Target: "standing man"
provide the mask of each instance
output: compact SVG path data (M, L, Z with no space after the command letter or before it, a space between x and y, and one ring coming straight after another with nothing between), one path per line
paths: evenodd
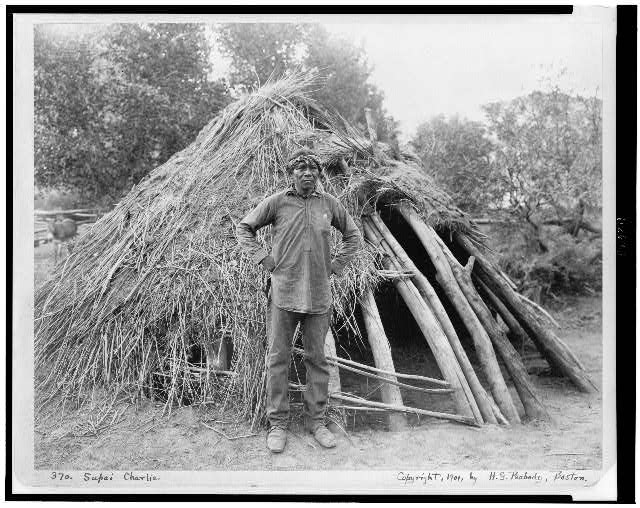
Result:
M328 396L329 368L324 352L324 343L329 327L331 312L331 293L329 281L332 274L340 275L348 261L354 256L360 245L360 234L353 220L344 207L334 196L315 189L321 170L317 155L309 149L303 149L295 152L289 159L287 170L294 182L291 187L266 198L237 225L238 241L245 252L271 274L271 291L268 303L271 313L269 348L267 363L267 415L270 425L266 446L274 453L282 452L286 444L289 413L288 382L291 351L294 332L299 321L302 328L306 377L306 389L304 393L305 426L323 447L330 448L335 446L335 438L323 423ZM272 223L272 246L270 254L256 241L256 231ZM342 232L342 246L335 259L331 261L330 248L330 225Z

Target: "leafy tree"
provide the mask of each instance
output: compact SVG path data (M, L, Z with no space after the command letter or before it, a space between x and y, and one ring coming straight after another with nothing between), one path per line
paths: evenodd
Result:
M544 251L546 247L539 237L541 223L573 223L572 231L575 236L582 226L589 226L583 220L585 211L597 210L601 207L602 143L601 120L601 101L596 98L574 97L555 88L548 92L537 91L511 101L488 104L484 108L497 147L495 158L499 174L494 190L495 195L505 200L509 209L530 226L532 239L539 244L540 249Z
M547 92L537 91L510 101L493 103L484 106L488 125L452 118L436 117L420 126L411 143L427 169L452 196L460 207L472 212L487 208L505 211L520 227L531 249L545 252L548 248L540 227L546 224L563 225L574 237L582 228L598 233L599 227L589 222L588 214L598 214L601 206L602 139L601 124L601 101L595 97L587 98L564 93L556 87Z
M295 69L318 70L325 80L323 86L314 91L314 96L324 105L337 111L346 119L364 129L366 125L364 110L369 108L376 123L378 139L382 141L392 140L397 133L397 123L385 111L383 105L384 96L369 80L371 72L364 49L342 38L333 36L319 24L290 24L244 23L240 24L225 24L217 27L217 39L223 53L232 61L229 76L230 84L233 88L243 92L251 90L271 77L278 77Z
M489 138L484 125L454 116L448 119L443 114L420 125L410 143L422 161L425 168L452 197L459 207L470 212L475 212L492 205L496 206L495 200L501 201L492 191L495 178L492 156L495 146Z
M232 65L229 74L230 85L244 93L258 87L272 77L279 77L286 71L300 64L299 52L304 38L304 32L303 25L288 23L233 23L217 25L217 37L222 53L230 59Z
M367 61L364 49L341 37L331 36L325 28L320 25L311 25L307 28L305 38L306 54L304 60L305 68L319 70L325 79L324 86L315 92L315 96L321 103L333 108L349 121L364 129L366 125L365 108L370 109L376 124L377 136L379 140L386 141L392 139L397 130L397 122L387 114L383 106L384 94L374 85L369 82L372 69Z
M91 98L91 63L96 53L96 34L77 33L59 37L47 31L45 26L37 26L34 32L34 137L35 181L37 186L72 188L81 187L91 172L90 167L76 172L73 168L79 166L76 159L82 151L86 151L86 139L81 136L96 115Z
M37 186L79 189L87 199L115 199L150 171L192 141L197 133L230 99L224 85L209 81L208 47L202 24L118 24L103 27L97 31L81 34L60 36L44 27L38 27L35 32L35 84L36 182Z

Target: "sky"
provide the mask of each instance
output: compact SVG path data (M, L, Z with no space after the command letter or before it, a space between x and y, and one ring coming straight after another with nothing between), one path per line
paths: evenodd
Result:
M353 24L326 24L328 30L362 44L374 69L370 80L384 92L386 110L399 121L403 139L410 137L420 123L438 114L457 115L473 120L484 120L481 105L490 102L508 100L553 83L568 91L585 95L602 95L602 33L600 24L579 23L529 24L484 23L462 24L366 24Z

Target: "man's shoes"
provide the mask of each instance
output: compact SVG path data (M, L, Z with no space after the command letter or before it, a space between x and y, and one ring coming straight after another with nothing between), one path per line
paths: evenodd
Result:
M312 433L315 439L322 447L327 448L332 448L336 446L336 442L335 438L325 425L319 425Z
M267 448L273 453L281 453L284 449L286 444L287 438L287 429L280 427L272 427L269 432L267 436Z

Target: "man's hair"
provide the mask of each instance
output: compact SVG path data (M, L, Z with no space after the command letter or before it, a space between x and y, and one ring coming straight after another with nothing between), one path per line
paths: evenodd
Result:
M317 153L312 150L308 148L301 148L294 152L289 156L286 168L287 172L291 174L295 168L300 162L304 162L315 165L319 172L322 172L322 167Z

